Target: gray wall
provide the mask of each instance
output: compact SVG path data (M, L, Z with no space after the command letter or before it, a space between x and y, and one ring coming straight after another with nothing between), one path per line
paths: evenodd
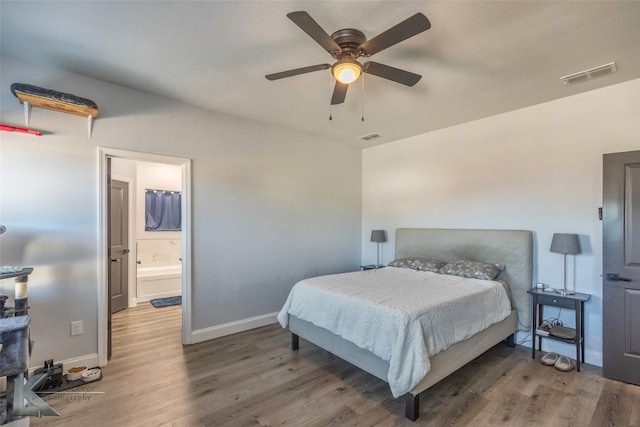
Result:
M1 122L24 127L22 107L8 89L12 82L28 83L92 99L100 108L100 116L95 122L92 140L87 138L86 118L33 108L31 126L44 132L43 137L3 132L0 141L0 222L9 229L0 239L0 264L34 266L29 293L32 317L32 337L36 342L31 365L40 365L45 358L68 360L97 353L98 237L98 146L194 159L192 164L193 260L193 330L203 329L279 311L292 284L305 277L359 269L361 254L361 152L336 143L211 112L136 91L52 69L42 69L3 56L1 66ZM84 320L84 335L70 337L69 321ZM0 293L13 295L13 282L0 284Z
M534 280L560 289L563 284L563 256L549 252L552 235L557 232L576 233L580 235L582 254L567 257L567 287L593 296L585 305L586 363L602 365L602 223L598 218L597 208L602 206L602 157L604 153L640 150L640 79L595 90L364 150L363 157L363 260L375 260L375 245L366 241L366 232L373 228L387 229L390 242L384 244L384 262L393 259L395 228L407 227L526 229L534 232ZM575 357L575 346L557 341L543 340L543 349ZM575 324L573 310L562 310L561 319L571 326ZM549 309L544 318L558 315L558 311ZM519 340L528 338L521 332Z

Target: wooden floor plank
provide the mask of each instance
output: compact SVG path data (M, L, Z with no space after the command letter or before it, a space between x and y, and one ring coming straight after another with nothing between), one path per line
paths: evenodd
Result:
M189 346L181 345L181 308L177 306L157 309L146 303L118 313L113 318L113 356L103 371L104 379L73 389L74 395L50 395L44 398L60 413L61 417L30 418L33 426L364 426L551 426L640 426L640 387L602 378L600 368L584 364L582 371L561 372L531 359L530 349L520 346L512 350L500 344L422 394L420 418L414 423L404 418L404 399L393 399L387 384L301 339L300 351L290 351L290 335L277 324Z

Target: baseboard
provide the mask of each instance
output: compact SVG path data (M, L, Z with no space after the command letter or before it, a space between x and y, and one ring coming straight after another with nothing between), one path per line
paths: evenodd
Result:
M63 370L66 370L72 367L82 366L86 366L89 368L91 368L99 366L98 361L98 357L97 353L93 353L95 354L90 354L71 359L63 360L62 361L54 359L54 364L63 363ZM44 361L42 361L43 365L33 366L29 366L29 373L32 374L35 370L43 367Z
M241 320L198 330L192 332L192 343L197 343L241 332L276 323L277 321L277 312Z
M571 343L567 343L555 340L543 339L542 342L542 352L553 352L567 356L573 359L576 357L576 353L575 344ZM597 351L587 348L585 350L585 363L599 367L602 367L603 361L603 356L601 351ZM522 336L527 338L523 341L516 340L517 343L531 349L531 336L520 332L518 334L523 334ZM537 342L536 340L536 351L537 349ZM520 335L517 336L519 339Z
M603 365L603 359L602 352L592 351L594 350L585 349L585 357L586 363L600 367L604 366Z
M162 298L172 297L175 296L180 296L181 294L181 290L177 290L179 291L172 291L152 294L142 295L136 298L136 304L142 302L148 302L153 299Z

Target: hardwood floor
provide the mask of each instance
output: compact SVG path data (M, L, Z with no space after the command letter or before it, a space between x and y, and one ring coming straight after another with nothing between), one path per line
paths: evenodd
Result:
M449 426L640 426L640 387L604 379L599 368L587 364L580 372L563 373L531 359L529 348L519 346L514 350L500 344L424 393L421 398L421 414L417 422L413 423L404 418L404 401L393 399L386 384L303 340L299 352L290 351L290 335L277 324L186 347L181 345L180 306L157 309L147 304L115 314L113 321L113 357L103 371L104 379L70 390L77 393L52 395L44 399L60 413L61 417L30 418L32 426L264 426Z

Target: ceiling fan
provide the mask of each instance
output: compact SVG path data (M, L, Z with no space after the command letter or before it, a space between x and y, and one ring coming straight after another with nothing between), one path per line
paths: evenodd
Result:
M305 11L297 11L286 14L289 18L337 60L334 64L319 64L266 75L267 79L271 81L326 69L331 69L336 81L331 101L331 105L339 104L344 102L349 84L357 80L363 72L390 80L408 86L413 86L421 79L420 75L379 63L371 61L360 63L357 58L371 56L387 48L429 29L432 25L423 13L417 13L368 41L363 32L356 29L348 28L339 30L329 36L319 24Z

